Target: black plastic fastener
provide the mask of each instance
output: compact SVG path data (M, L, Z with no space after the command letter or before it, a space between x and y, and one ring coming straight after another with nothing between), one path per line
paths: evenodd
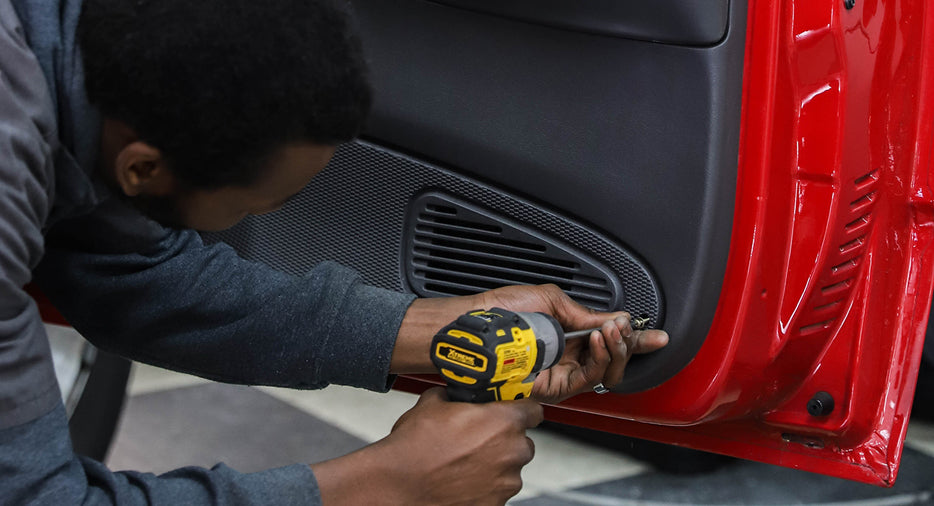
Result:
M820 417L827 416L833 411L835 402L831 394L824 391L819 391L807 402L807 411L811 416Z
M844 0L844 5L847 10L851 9L855 6L856 0Z

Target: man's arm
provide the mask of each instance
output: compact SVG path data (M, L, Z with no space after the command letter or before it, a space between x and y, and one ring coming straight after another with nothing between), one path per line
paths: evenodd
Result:
M383 388L390 372L430 372L429 340L440 327L470 309L498 306L551 313L568 329L603 326L604 331L584 340L586 346L571 346L552 377L536 388L537 398L553 401L584 391L603 379L609 387L620 378L626 362L641 340L632 331L626 315L592 312L572 301L554 286L510 287L468 297L417 300L364 286L356 277L333 264L325 264L305 278L294 278L237 258L228 247L202 245L196 236L175 232L164 235L170 246L149 250L116 232L120 229L105 220L92 228L70 224L50 242L47 262L40 271L47 284L64 279L75 284L83 275L94 274L91 295L66 299L80 326L85 311L97 315L82 324L93 331L96 318L109 317L96 331L110 348L144 349L148 359L153 352L172 365L243 381L295 385L291 378L298 376L317 385L343 377L348 384L358 362L380 357L369 369L380 373L362 384ZM477 405L444 402L444 395L438 390L424 395L418 406L400 420L390 437L350 455L311 466L324 500L352 504L358 499L393 497L406 504L436 504L443 498L463 498L471 490L480 499L501 503L521 488L520 470L534 452L523 432L540 421L540 407L531 401ZM133 301L163 303L169 304L154 315L136 307ZM316 353L336 355L329 364L303 369L302 365L317 360ZM125 341L105 337L107 328L116 329ZM63 249L63 244L77 245L84 253ZM371 477L363 487L359 480L363 473ZM229 469L211 470L227 477ZM346 336L344 341L331 341L331 336ZM357 374L367 375L367 370L356 369ZM256 342L255 335L267 337Z
M113 349L158 356L174 366L245 381L295 385L294 376L316 385L342 377L351 383L353 373L372 378L362 383L384 388L390 372L390 354L396 373L428 370L428 343L438 328L464 311L500 301L510 290L499 290L500 298L488 294L437 301L420 300L409 306L411 297L366 287L354 275L330 263L320 267L307 278L294 278L237 258L228 247L202 245L196 236L172 232L150 249L117 232L127 223L96 218L94 227L74 220L52 235L39 279L54 298L64 298L63 312L80 328L96 333L98 341ZM445 501L481 500L500 505L521 488L520 470L535 452L524 431L541 421L541 407L533 401L478 405L446 402L440 389L425 394L416 407L400 419L390 436L353 454L307 467L309 478L291 467L256 475L240 475L227 468L182 470L162 477L132 473L110 473L95 463L84 462L88 473L103 476L109 490L127 491L126 485L152 480L156 492L172 494L176 487L192 487L201 476L208 483L225 483L240 496L275 487L307 494L319 492L328 504L356 504L376 498L402 504L439 504ZM72 296L60 287L74 286L86 275L91 289ZM337 354L330 364L303 367L320 359L313 354ZM519 293L551 292L549 288L519 288ZM383 356L364 371L357 362ZM160 311L136 307L151 301Z
M0 1L0 429L26 421L48 411L60 399L44 331L34 304L22 288L30 280L30 269L41 259L43 242L41 227L52 207L52 181L54 177L53 146L49 141L55 137L55 120L48 107L51 102L44 87L37 88L32 84L43 81L43 76L25 42L15 31L15 17L9 4Z
M227 245L205 245L195 232L164 229L113 199L89 215L61 222L47 236L46 255L36 272L37 283L74 327L99 347L144 362L225 382L286 386L294 388L321 388L332 382L378 390L388 390L390 358L401 320L413 297L365 285L355 272L333 263L322 263L303 277L292 276L241 258Z

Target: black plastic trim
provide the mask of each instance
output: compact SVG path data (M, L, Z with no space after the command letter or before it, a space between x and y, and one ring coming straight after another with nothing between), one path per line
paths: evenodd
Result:
M429 0L436 3L515 20L569 30L608 36L692 46L708 46L720 42L727 32L729 19L729 0L496 0Z
M672 343L660 352L638 357L629 364L624 382L616 391L630 392L652 388L675 375L692 360L704 341L716 311L729 251L736 188L747 8L745 0L730 0L728 31L720 42L710 47L691 47L596 35L518 21L425 1L353 0L371 67L376 95L366 134L372 141L457 170L459 174L543 206L601 233L644 261L656 278L665 299L665 323Z

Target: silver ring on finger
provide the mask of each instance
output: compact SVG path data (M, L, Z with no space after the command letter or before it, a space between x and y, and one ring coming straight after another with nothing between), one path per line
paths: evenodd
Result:
M597 384L593 387L593 391L598 394L605 394L611 391L609 390L602 382Z

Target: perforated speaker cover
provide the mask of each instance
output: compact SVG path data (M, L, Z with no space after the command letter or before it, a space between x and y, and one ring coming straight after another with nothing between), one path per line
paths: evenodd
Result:
M599 290L606 293L595 298L581 297L583 291L567 284L569 293L583 303L601 309L625 310L650 317L652 325L661 326L663 317L662 299L656 282L648 269L631 253L601 234L545 208L442 168L363 141L357 141L342 146L327 167L298 195L277 212L248 218L227 232L204 234L207 241L226 241L243 256L294 274L303 274L320 261L333 260L358 270L365 281L376 286L399 291L414 291L420 295L436 295L466 293L505 284L556 282L550 271L537 278L531 273L521 279L504 278L453 292L426 290L424 285L407 281L416 278L416 263L406 260L405 250L406 226L414 233L418 220L407 220L407 213L415 200L431 191L480 210L490 219L502 218L504 229L521 232L525 238L545 238L551 253L560 252L558 261L576 263L587 268L577 276L586 284L594 272L605 271L612 279ZM577 260L566 258L577 253Z
M410 205L405 228L404 253L404 266L408 288L420 296L466 295L508 284L533 284L554 283L580 303L605 312L624 307L625 294L615 274L600 262L575 248L482 207L434 190L413 199Z

